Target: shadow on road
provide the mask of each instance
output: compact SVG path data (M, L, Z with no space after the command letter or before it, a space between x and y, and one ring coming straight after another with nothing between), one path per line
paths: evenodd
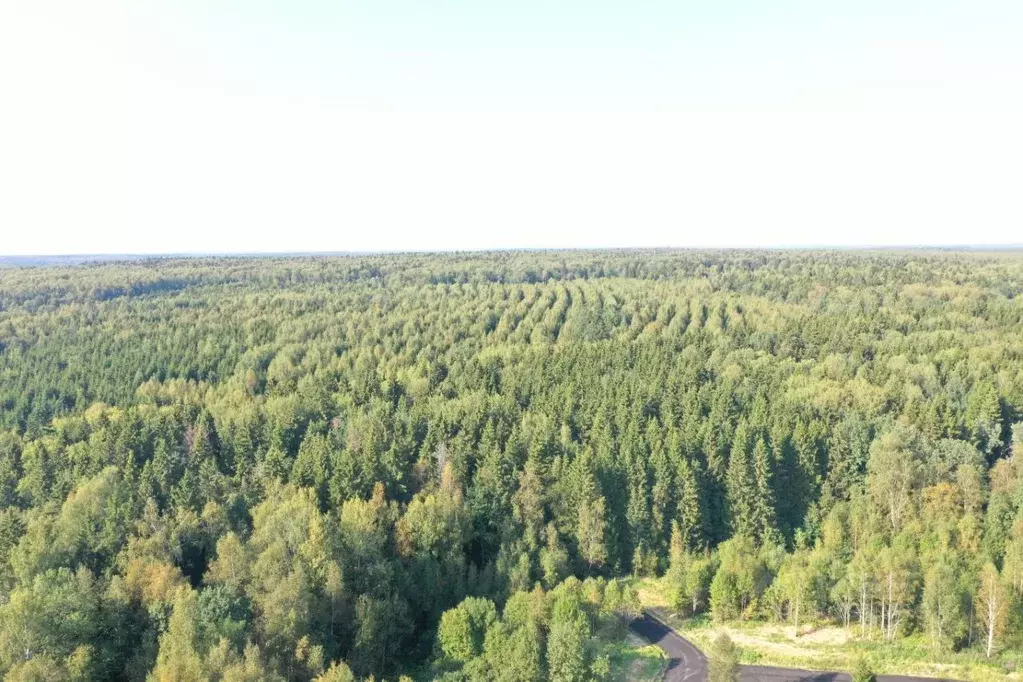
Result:
M746 682L851 682L851 676L845 673L833 672L806 671L793 669L776 668L764 666L741 666L740 680Z

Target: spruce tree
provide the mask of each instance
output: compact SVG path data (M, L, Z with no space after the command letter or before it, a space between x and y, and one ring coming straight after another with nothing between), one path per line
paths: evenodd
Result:
M772 484L772 476L768 448L762 437L757 441L753 455L754 480L755 484L755 495L752 501L752 524L756 535L762 544L777 544L781 540L777 525L775 507L775 496Z
M678 504L674 524L678 531L680 539L685 549L690 550L695 550L703 546L704 542L703 531L704 520L702 514L700 496L700 485L691 463L685 458L679 459L677 478L678 483L677 488Z
M755 512L756 482L751 465L746 423L741 421L736 430L731 449L728 467L727 485L729 509L733 534L754 538L757 530Z

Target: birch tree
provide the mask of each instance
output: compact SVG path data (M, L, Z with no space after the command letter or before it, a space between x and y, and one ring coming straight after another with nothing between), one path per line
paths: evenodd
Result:
M978 615L984 629L986 657L990 658L1004 629L1007 610L1007 591L1003 580L994 564L989 562L981 570L979 578L979 588L977 596L977 605Z

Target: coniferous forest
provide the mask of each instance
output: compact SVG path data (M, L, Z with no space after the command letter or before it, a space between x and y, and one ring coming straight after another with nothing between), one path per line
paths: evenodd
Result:
M1014 252L572 251L372 256L165 259L0 268L0 671L6 680L295 680L414 679L575 681L607 678L610 664L599 643L639 609L630 577L664 576L675 611L723 620L828 621L882 643L917 637L935 649L1017 661L1023 648L1023 459L1013 453L1023 449L1023 255Z

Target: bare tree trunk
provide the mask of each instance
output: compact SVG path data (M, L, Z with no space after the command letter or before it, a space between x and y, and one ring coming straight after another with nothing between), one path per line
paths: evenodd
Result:
M894 601L893 574L889 571L887 578L887 609L888 615L885 635L888 642L892 641L894 637L894 631L895 615L896 611Z
M993 598L988 601L987 612L987 635L986 656L990 658L993 650L997 616L998 616L998 606L996 600Z
M861 637L865 635L867 612L867 604L866 585L865 581L861 581L860 600L859 612L860 630Z

